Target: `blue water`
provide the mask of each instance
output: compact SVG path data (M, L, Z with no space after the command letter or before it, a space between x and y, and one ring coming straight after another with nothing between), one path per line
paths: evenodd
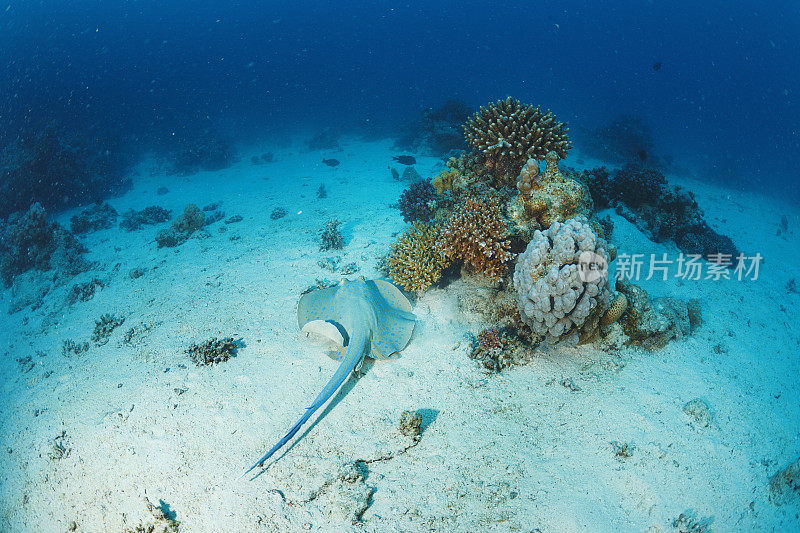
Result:
M10 2L0 12L0 139L7 141L27 126L55 121L98 137L123 139L130 150L151 148L176 129L212 127L234 135L237 142L325 126L355 130L369 128L387 130L454 96L475 107L507 95L551 109L576 132L595 128L621 114L635 114L648 122L659 150L699 174L734 186L797 192L796 170L800 164L798 85L800 81L800 10L795 2L656 2L612 1L531 3L453 2L400 3L324 2L283 3L143 1L119 2Z

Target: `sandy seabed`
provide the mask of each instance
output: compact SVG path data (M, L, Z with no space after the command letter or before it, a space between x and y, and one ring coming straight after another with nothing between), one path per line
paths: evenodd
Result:
M469 336L488 326L481 317L461 310L458 295L472 289L463 280L428 292L414 303L418 322L412 341L399 358L367 364L365 375L348 383L319 421L301 431L302 439L278 454L279 459L254 480L237 478L291 426L332 375L338 363L297 331L296 306L300 293L320 279L338 281L342 276L317 264L329 256L361 268L351 276L377 277L376 263L406 226L394 204L407 183L394 180L387 169L392 153L390 142L349 141L339 152L308 152L298 147L254 147L232 168L178 179L142 163L130 192L109 202L120 212L158 204L180 214L185 204L221 202L227 217L241 215L241 223L218 222L177 248L157 249L154 237L161 225L126 233L115 227L81 237L97 267L49 294L40 309L0 315L1 388L0 425L0 523L3 531L121 531L154 521L144 499L167 504L184 531L665 531L679 531L673 524L682 513L721 531L784 531L800 529L797 501L780 506L770 501L768 478L800 456L800 326L796 317L800 295L786 292L787 282L797 274L799 208L753 193L737 192L670 176L669 180L694 191L711 224L747 253L764 255L759 280L641 280L650 295L700 299L705 322L697 332L650 353L633 347L609 354L592 346L553 348L521 366L490 375L469 358ZM184 350L211 337L233 337L245 343L235 358L213 367L195 367ZM615 224L613 239L621 253L678 255L673 245L654 243L627 221L608 210ZM64 340L88 341L96 319L107 312L126 318L107 343L70 358L61 353ZM317 234L329 218L339 218L346 245L342 251L318 251ZM66 305L66 291L75 283L95 277L107 283L90 301ZM399 433L398 420L405 409L423 414L423 433L418 443ZM704 428L684 412L684 405L697 397L710 404L714 422ZM442 169L438 159L418 157L417 171L429 178ZM251 165L249 155L275 151L275 163ZM631 444L631 457L617 457L613 442ZM788 217L790 232L775 235L782 214ZM358 460L362 470L349 478L341 473ZM336 169L321 164L322 156L342 160ZM23 368L15 360L31 355L34 366ZM288 213L275 221L269 214L280 206ZM122 334L133 327L138 332L126 343ZM4 289L0 302L6 308L12 296ZM128 273L135 267L146 272L134 280ZM327 187L327 198L316 198L321 183ZM58 215L65 226L72 212Z

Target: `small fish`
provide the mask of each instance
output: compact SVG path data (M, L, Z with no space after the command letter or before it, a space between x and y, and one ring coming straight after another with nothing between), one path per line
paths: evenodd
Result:
M340 163L341 162L335 159L323 159L321 162L330 167L335 167L339 165Z
M409 166L412 165L416 164L416 159L412 156L406 155L402 155L400 156L393 156L392 160L396 161L401 164Z
M639 158L643 163L646 162L648 156L647 151L643 149L639 149L637 153L637 154Z
M652 69L655 71L656 71L660 70L663 64L663 62L661 61L657 61L652 65Z

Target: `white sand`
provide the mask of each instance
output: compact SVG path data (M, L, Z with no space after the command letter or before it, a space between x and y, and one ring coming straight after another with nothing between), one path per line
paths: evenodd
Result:
M178 214L188 201L202 206L220 200L227 216L242 215L242 223L210 225L207 238L193 238L176 249L157 249L153 237L163 224L128 233L114 227L83 238L98 269L75 278L75 283L99 276L109 284L90 301L65 306L66 285L48 295L42 308L0 315L0 353L5 352L2 368L0 522L3 531L66 531L73 520L81 531L118 531L152 519L142 499L163 500L176 512L182 531L375 530L672 531L672 520L690 508L720 531L798 529L797 507L768 502L768 477L800 455L798 294L786 294L786 282L795 275L800 211L764 196L739 193L685 180L680 183L695 192L711 223L748 254L759 252L766 258L759 281L642 281L651 295L700 298L705 322L696 334L651 353L632 348L613 355L588 347L558 349L497 375L484 373L468 356L466 332L478 333L487 324L458 310L457 293L470 288L459 281L446 290L432 290L414 304L419 322L413 340L399 359L376 362L359 381L349 383L333 408L261 476L252 481L236 478L289 428L333 373L337 363L298 334L294 308L301 292L320 278L339 279L316 264L321 258L341 256L341 264L357 262L362 276L376 277L375 263L405 225L394 204L406 184L389 175L390 144L350 142L338 153L306 152L296 147L275 149L276 163L252 167L248 157L271 148L255 147L230 169L176 179L143 167L132 191L110 203L119 211L159 204ZM370 463L366 484L375 491L359 525L346 518L354 503L334 480L340 464L396 452L410 443L397 429L402 410L426 410L429 423L418 445L391 460ZM234 359L211 368L196 368L183 350L212 336L241 338L246 345ZM86 341L103 312L126 316L108 343L68 359L60 353L63 340ZM676 254L674 247L653 244L631 224L612 213L619 252ZM342 252L320 252L314 238L330 216L342 220L346 246ZM698 396L709 403L716 418L712 427L696 429L682 407ZM151 329L131 346L121 343L124 331L144 323ZM52 460L53 440L64 430L69 456ZM616 459L611 441L635 444L632 458ZM426 178L438 171L436 159L419 157L418 170ZM787 214L793 233L776 237L780 215ZM24 374L15 360L30 355L37 366ZM269 216L274 207L285 207L289 215L275 222ZM343 161L335 170L319 163L323 155ZM127 272L136 266L148 269L143 277L132 280ZM560 384L568 377L582 390L573 392ZM328 198L316 198L318 184L326 183ZM7 289L0 294L4 308L12 297ZM171 190L166 196L155 195L162 184ZM58 218L66 226L71 212Z

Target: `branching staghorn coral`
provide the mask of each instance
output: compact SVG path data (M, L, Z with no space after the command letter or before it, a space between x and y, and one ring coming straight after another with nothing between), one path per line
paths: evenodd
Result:
M508 262L512 259L513 255L510 251L509 233L497 198L481 200L469 197L457 205L455 210L443 232L440 246L445 255L454 260L462 260L467 268L473 273L478 274L495 281L500 281L506 272Z
M406 290L420 292L427 290L430 286L441 278L443 271L450 265L450 260L437 248L437 243L441 236L442 231L440 226L416 222L392 245L392 251L388 257L389 273L392 280Z
M510 98L483 107L468 120L464 127L467 142L472 148L481 152L486 157L486 164L492 168L496 175L510 174L515 177L522 166L529 158L544 159L548 152L555 151L562 160L572 146L567 134L568 129L564 123L558 122L551 111L542 112L540 107L534 107Z

